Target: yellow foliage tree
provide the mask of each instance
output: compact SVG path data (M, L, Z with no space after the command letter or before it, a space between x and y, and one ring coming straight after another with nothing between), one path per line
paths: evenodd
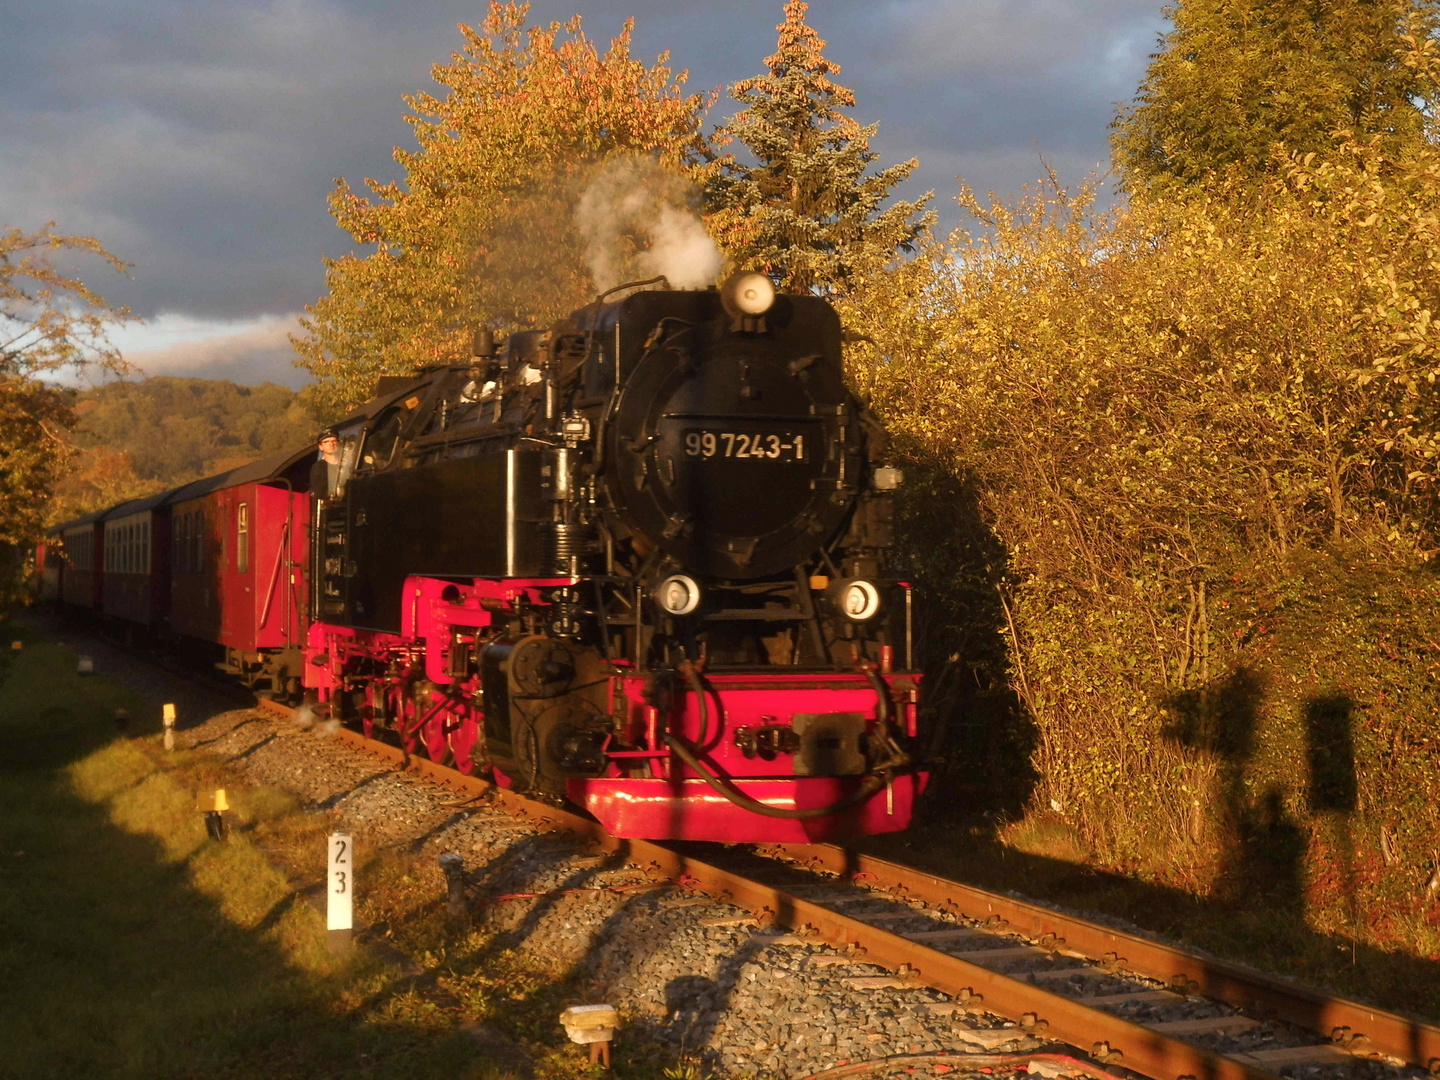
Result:
M330 204L337 223L360 244L375 245L374 253L327 260L328 293L308 308L303 335L294 341L304 367L318 379L311 396L321 412L333 414L368 397L377 376L461 359L475 325L518 326L556 317L594 297L572 213L588 178L601 163L618 155L643 155L679 171L697 144L702 100L682 93L686 73L673 76L664 53L650 67L630 56L631 21L603 54L582 34L579 16L562 25L527 26L529 3L492 3L481 31L461 25L465 48L432 72L447 94L407 96L419 151L394 151L407 176L404 184L367 181L368 197L339 179Z
M994 567L1012 686L1034 724L1040 806L1059 806L1111 855L1130 857L1136 844L1189 843L1194 799L1244 815L1242 788L1214 793L1226 774L1212 744L1202 753L1176 735L1176 711L1184 702L1216 702L1214 686L1244 670L1249 642L1265 621L1239 619L1247 580L1321 606L1346 593L1343 576L1304 585L1317 563L1348 551L1367 565L1402 566L1439 548L1435 382L1440 372L1436 327L1440 152L1431 146L1388 158L1381 142L1350 139L1329 162L1296 157L1258 190L1248 179L1213 180L1177 199L1155 191L1097 212L1092 185L1066 191L1054 183L1014 201L983 204L967 191L960 201L984 226L973 235L962 230L898 270L872 274L845 304L844 320L872 340L852 347L851 368L911 460L967 484L1005 554ZM1377 673L1377 697L1415 692L1404 666ZM1274 784L1298 800L1292 777L1275 775ZM1304 705L1297 697L1276 708L1292 718ZM1434 806L1420 807L1418 822L1435 821ZM1381 778L1361 791L1377 801Z
M1277 148L1289 154L1329 153L1336 133L1346 130L1379 140L1393 158L1434 137L1437 95L1435 38L1440 26L1440 5L1434 0L1177 0L1165 8L1174 28L1163 38L1132 104L1112 125L1112 146L1127 185L1196 184L1215 172L1254 177L1273 175Z
M13 599L18 582L16 575L24 550L41 532L49 499L66 466L71 450L65 433L74 420L67 393L39 376L58 372L97 369L123 375L129 367L107 338L108 327L131 319L127 309L109 304L79 277L56 266L56 256L91 255L122 273L127 267L93 238L58 234L50 222L32 233L13 227L0 231L0 605Z

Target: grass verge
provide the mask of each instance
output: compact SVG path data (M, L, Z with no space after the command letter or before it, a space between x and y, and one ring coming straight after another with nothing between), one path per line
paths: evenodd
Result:
M0 654L0 926L12 928L0 937L0 1013L6 1033L0 1076L28 1080L82 1076L129 1078L362 1077L503 1080L532 1073L538 1080L589 1075L580 1049L567 1044L555 1021L562 1008L584 998L569 971L550 968L496 945L494 937L446 917L434 859L360 843L364 889L356 915L388 940L384 949L362 948L341 959L328 954L323 920L303 896L306 884L320 884L330 816L302 809L286 792L250 786L226 763L202 752L166 753L160 745L159 701L147 701L103 677L76 675L74 654L13 623L5 640L20 639L25 648ZM693 1075L683 1064L620 1041L614 1075L643 1079ZM233 809L226 843L208 840L199 808L215 787L225 787ZM117 708L137 718L124 733L114 723Z

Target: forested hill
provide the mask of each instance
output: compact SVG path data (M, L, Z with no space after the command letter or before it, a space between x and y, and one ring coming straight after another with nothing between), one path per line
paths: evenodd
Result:
M227 380L159 377L137 382L115 382L77 393L73 407L78 420L71 439L77 453L76 467L57 489L49 517L52 524L121 501L182 484L311 440L316 424L297 400L297 393L279 385L242 386Z

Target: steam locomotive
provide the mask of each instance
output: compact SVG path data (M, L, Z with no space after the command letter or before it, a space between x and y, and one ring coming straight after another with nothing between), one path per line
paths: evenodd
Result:
M892 531L891 491L903 477L883 461L883 432L843 382L839 317L814 296L778 295L765 275L741 272L717 290L678 291L639 281L618 301L605 296L546 330L512 334L501 348L487 331L476 332L471 364L384 382L379 396L337 425L340 453L333 491L312 492L310 622L302 666L311 707L467 772L491 769L500 784L573 800L621 837L803 842L904 829L926 778L905 749L915 732L919 677L912 662L910 588L885 574Z
M320 467L305 447L56 526L36 552L40 595L140 639L203 654L245 684L467 772L491 772L500 784L583 805L617 837L808 842L906 828L928 774L910 758L920 681L911 654L911 590L885 572L898 471L885 464L883 433L843 382L839 318L823 299L776 294L768 278L747 272L717 290L677 291L637 282L542 331L474 336L471 363L382 380L374 398L337 425L338 460Z

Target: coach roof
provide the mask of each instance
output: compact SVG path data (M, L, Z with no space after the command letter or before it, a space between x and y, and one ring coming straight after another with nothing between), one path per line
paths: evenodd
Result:
M164 500L169 505L200 497L215 491L247 483L258 482L262 483L276 479L296 463L316 453L312 447L308 445L299 449L294 449L269 456L225 472L190 483L168 493Z

